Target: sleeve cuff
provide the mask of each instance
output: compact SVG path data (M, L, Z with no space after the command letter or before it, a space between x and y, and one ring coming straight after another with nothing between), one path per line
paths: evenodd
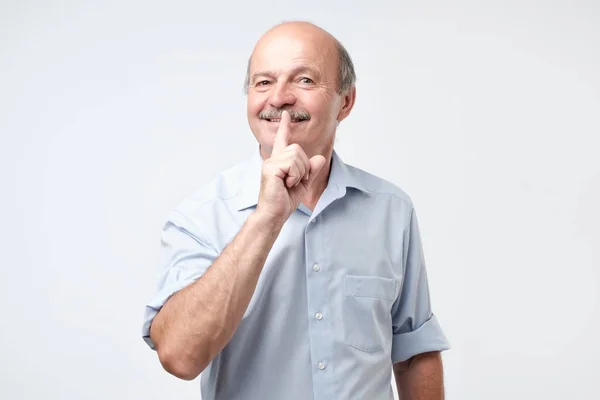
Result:
M151 339L150 334L150 328L153 320L163 306L168 300L171 297L178 291L193 283L197 278L193 279L189 279L169 285L161 290L155 298L145 306L144 317L142 329L142 337L146 343L152 350L156 350L155 345Z
M393 364L404 361L418 354L434 351L442 351L450 349L449 343L443 332L435 315L433 315L417 329L413 331L404 333L396 334L393 337L392 350L391 355Z

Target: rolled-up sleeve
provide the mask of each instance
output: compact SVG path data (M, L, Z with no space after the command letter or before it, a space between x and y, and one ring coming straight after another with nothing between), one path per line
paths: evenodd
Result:
M400 293L392 308L393 339L391 356L393 363L404 361L415 355L427 352L448 350L450 346L437 319L432 310L426 269L419 227L415 211L412 208L409 226L404 237L404 251L403 256L404 260L403 279Z
M161 232L161 240L163 256L161 263L161 270L155 294L144 307L142 331L142 337L151 349L156 350L155 346L150 336L150 327L155 317L167 301L178 291L193 283L200 278L217 257L217 251L210 246L205 239L201 238L196 228L188 219L178 212L172 212Z

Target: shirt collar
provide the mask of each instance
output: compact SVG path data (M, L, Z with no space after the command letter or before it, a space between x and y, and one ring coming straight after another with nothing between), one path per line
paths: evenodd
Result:
M243 179L241 187L237 197L237 207L238 211L248 208L253 207L257 205L260 191L261 173L263 160L260 152L260 148L258 145L252 156L243 163ZM337 199L343 197L346 193L348 188L353 188L364 192L368 192L366 188L349 166L344 163L335 150L332 153L331 167L329 179L325 192L335 191Z

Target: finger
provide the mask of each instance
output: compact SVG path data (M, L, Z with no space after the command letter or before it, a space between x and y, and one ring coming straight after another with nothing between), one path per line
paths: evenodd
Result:
M297 163L300 174L300 180L306 180L310 169L310 165L308 157L304 151L300 146L296 144L292 144L286 148L286 152L289 152L289 156L295 159Z
M272 153L277 154L283 151L288 145L288 139L291 121L291 117L287 111L283 111L276 135L274 141Z
M310 166L307 167L304 163L301 157L298 157L294 159L296 164L298 167L298 171L299 173L297 181L295 182L295 186L296 186L307 176Z
M303 167L303 174L302 176L304 181L307 181L309 177L311 167L309 159L305 152L301 149L300 149L299 153L298 151L299 161Z
M290 158L289 161L290 165L286 179L286 187L291 188L298 184L297 183L301 181L303 174L299 165L295 158Z
M309 160L310 164L310 168L309 177L306 182L306 186L309 187L314 181L316 177L326 164L326 158L321 155L315 155Z

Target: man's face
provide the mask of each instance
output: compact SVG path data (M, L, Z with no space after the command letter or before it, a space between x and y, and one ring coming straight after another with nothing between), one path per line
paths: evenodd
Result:
M266 154L270 154L282 110L289 110L292 120L289 142L300 144L308 155L321 154L332 147L337 123L347 115L343 110L345 97L338 95L337 67L337 52L334 42L324 35L299 29L283 29L266 35L258 44L253 53L249 73L249 84L247 106L247 115L250 127Z

